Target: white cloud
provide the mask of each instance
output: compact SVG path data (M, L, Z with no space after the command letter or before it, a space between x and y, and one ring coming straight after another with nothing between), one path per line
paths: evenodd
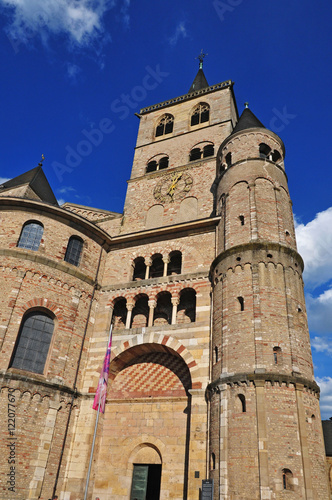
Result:
M306 295L306 301L308 320L310 330L316 333L324 334L328 333L332 334L332 289L327 289L321 294L317 298L308 293Z
M76 189L70 186L64 186L56 191L60 194L67 194L71 192L76 192Z
M67 36L69 41L72 46L83 47L93 44L96 40L101 41L109 41L109 35L105 33L105 29L103 23L103 17L105 13L116 5L116 0L0 0L0 7L7 7L11 21L7 29L8 36L25 44L30 43L34 37L39 37L46 44L51 35L63 35ZM129 0L122 0L121 15L128 23L128 16Z
M323 420L328 419L332 416L332 377L325 376L327 377L317 378L316 380L321 390L320 403L321 415Z
M64 204L66 201L65 199L61 198L59 199L57 199L57 201L60 206Z
M78 75L81 71L81 68L75 64L71 63L68 63L67 66L67 74L70 79L75 82Z
M9 180L11 179L7 178L0 177L0 185L8 181Z
M311 343L314 349L318 352L325 353L330 356L332 356L332 344L331 339L328 339L316 336L312 339Z
M188 36L186 28L184 22L180 22L177 26L174 35L169 38L169 42L171 46L175 46L177 43L180 37L185 38L189 37Z
M296 233L298 248L299 252L303 258L305 263L304 278L306 286L313 288L328 282L332 279L332 206L326 210L317 214L315 219L306 224L296 224Z

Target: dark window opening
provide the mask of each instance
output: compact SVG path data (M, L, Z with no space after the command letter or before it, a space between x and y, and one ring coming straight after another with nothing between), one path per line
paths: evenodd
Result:
M18 339L11 362L11 367L41 374L43 373L54 329L54 320L46 314L41 312L33 312L25 316L22 323L19 334Z
M243 394L239 394L238 397L241 403L242 411L242 413L245 413L246 411L246 399L244 395Z
M281 159L281 157L280 153L276 150L274 150L271 156L272 160L272 161L277 162Z
M196 318L196 291L190 288L186 288L180 292L180 301L177 310L177 323L184 323L195 322Z
M154 160L149 162L148 162L146 170L146 173L152 172L157 170L157 166L158 166L157 162Z
M173 130L174 118L172 115L164 115L166 116L162 117L158 124L156 128L156 137L172 133Z
M199 104L195 109L192 114L191 119L191 126L196 125L200 123L204 123L209 121L209 112L210 110L209 105L205 104Z
M168 292L161 292L157 298L157 303L156 307L154 311L154 319L153 324L156 325L171 324L172 315L172 311L171 294Z
M215 453L212 452L211 455L211 469L214 470L215 470L216 466L216 458Z
M113 313L112 323L113 323L114 330L125 328L126 323L127 313L126 299L122 297L118 299L115 303Z
M150 273L149 277L152 278L162 277L163 276L164 268L164 262L163 262L161 254L155 254L152 258L152 264L150 268Z
M167 157L162 157L159 161L159 170L163 169L168 168L169 164L169 158Z
M133 281L137 281L145 279L146 271L146 265L143 257L137 257L139 258L135 259L134 264Z
M152 171L157 171L163 169L168 168L169 164L169 158L166 156L161 158L160 157L159 161L153 160L149 161L147 165L146 172L147 173L154 172Z
M232 153L230 152L225 156L225 160L227 167L230 167L232 164Z
M80 261L83 247L83 241L79 238L74 236L69 239L64 260L69 263L75 266L79 266Z
M273 349L274 363L276 364L280 364L281 360L281 348L279 347L274 347Z
M244 301L243 297L238 297L238 299L240 306L240 310L243 311L244 311Z
M38 250L40 245L43 234L44 229L42 224L38 222L27 222L23 227L17 246L17 247L31 250L36 251Z
M190 156L189 161L193 161L197 160L201 158L201 152L200 148L195 148L190 151Z
M214 349L215 355L215 363L218 363L219 359L218 351L218 347L216 345Z
M240 215L239 218L241 225L243 226L245 222L245 219L243 215Z
M285 490L291 490L293 489L292 484L292 480L293 476L292 472L288 469L286 469L286 468L282 470L282 474L283 488Z
M260 158L265 158L265 159L269 158L271 152L271 148L267 145L263 143L262 142L259 146L259 152Z
M182 255L180 251L175 251L170 253L170 258L167 269L167 275L172 275L181 274L182 262Z
M138 297L133 308L132 313L131 328L137 328L146 327L148 324L149 311L148 300L148 295L143 294Z
M204 145L203 152L203 158L209 157L214 155L214 146L213 144L209 144L205 146Z

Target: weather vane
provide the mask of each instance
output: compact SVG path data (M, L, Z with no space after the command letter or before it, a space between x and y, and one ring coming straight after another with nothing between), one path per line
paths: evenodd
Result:
M45 158L43 154L41 156L41 160L38 164L38 166L42 167L43 163L43 162L45 159Z
M249 108L249 102L245 102L244 104L245 108Z
M204 59L208 54L203 53L203 49L201 49L201 53L195 58L198 59L199 59L199 68L202 69L203 67L203 61Z

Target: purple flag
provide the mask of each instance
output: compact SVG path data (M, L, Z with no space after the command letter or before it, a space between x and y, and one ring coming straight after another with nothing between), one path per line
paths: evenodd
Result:
M111 353L112 335L110 335L109 343L107 349L103 365L101 372L99 381L96 393L93 404L93 409L98 411L99 401L100 399L100 412L104 413L105 409L106 397L107 389L107 385L109 373L110 361Z

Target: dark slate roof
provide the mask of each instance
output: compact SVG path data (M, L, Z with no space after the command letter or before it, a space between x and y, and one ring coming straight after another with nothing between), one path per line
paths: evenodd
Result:
M198 90L200 90L209 87L208 83L205 76L202 68L200 68L188 92L188 94L189 94Z
M326 455L328 456L332 456L332 420L323 420L322 422L324 439L325 445Z
M233 134L235 133L246 129L259 127L260 128L265 128L265 127L252 112L249 108L245 108L236 125L232 133Z
M45 175L41 166L38 166L14 178L7 181L0 185L0 189L1 191L21 186L22 185L28 184L42 201L49 203L53 205L58 205L56 198L53 192Z

